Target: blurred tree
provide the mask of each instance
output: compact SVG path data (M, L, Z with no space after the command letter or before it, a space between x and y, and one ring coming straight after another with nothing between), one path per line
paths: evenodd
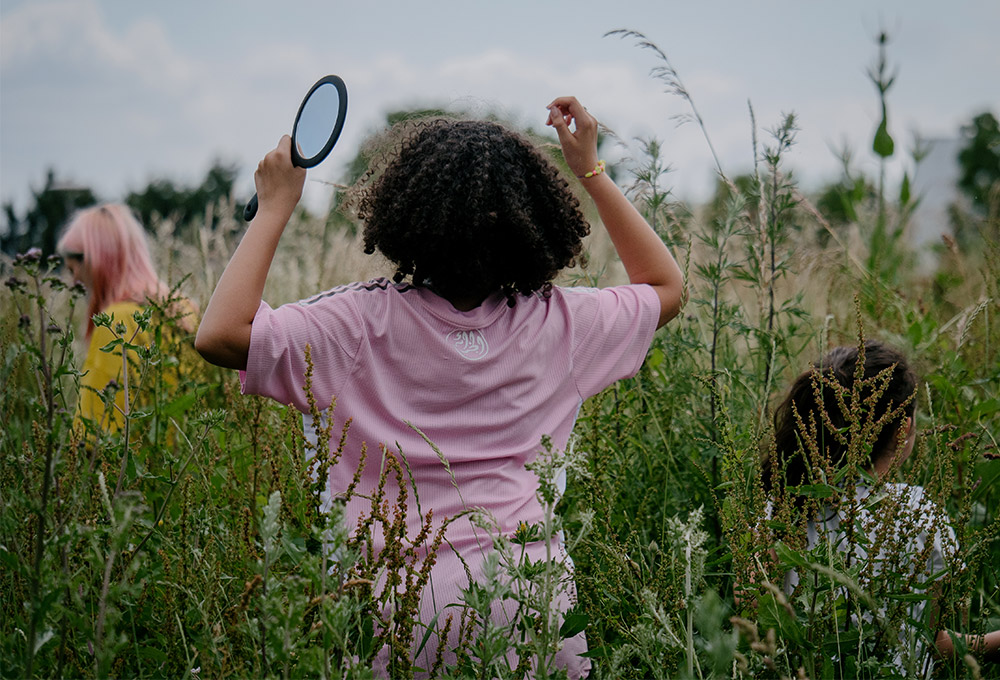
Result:
M958 245L965 250L986 247L987 251L1000 241L1000 126L995 115L985 111L961 128L961 136L964 143L957 156L960 174L957 183L958 188L968 197L968 201L955 201L948 207L953 234Z
M90 188L57 180L54 169L48 169L44 186L41 191L32 190L34 204L27 211L22 218L18 216L11 202L4 203L3 210L6 220L6 227L4 233L0 235L0 250L9 255L24 252L33 247L41 248L43 257L55 252L59 231L76 210L96 204L98 200Z
M148 228L157 220L168 219L174 222L176 229L181 230L200 220L205 220L208 227L215 229L222 217L215 208L221 205L227 210L232 209L232 217L242 221L243 202L234 201L233 189L238 172L237 166L216 161L198 186L189 188L175 184L172 180L164 178L154 179L142 191L129 193L124 201L136 214L142 223Z
M832 224L842 225L858 221L857 206L865 201L875 201L877 191L874 185L864 176L846 177L821 189L816 200L816 206L824 217Z
M845 166L845 171L840 179L821 188L815 198L815 206L834 232L840 234L845 227L859 222L858 209L865 204L874 204L877 199L877 188L865 175L852 175ZM826 229L818 229L817 236L818 244L824 247L829 243L831 235Z
M965 143L957 156L961 174L957 184L970 198L979 209L985 212L989 203L989 194L994 185L1000 181L1000 126L996 117L989 111L975 117L971 123L961 128L961 135Z
M753 225L756 229L759 225L758 213L760 202L760 191L753 174L741 174L732 178L732 186L721 178L717 179L714 195L706 206L706 218L710 223L725 219L727 211L727 205L733 194L733 187L746 198L745 209L745 215L748 224Z

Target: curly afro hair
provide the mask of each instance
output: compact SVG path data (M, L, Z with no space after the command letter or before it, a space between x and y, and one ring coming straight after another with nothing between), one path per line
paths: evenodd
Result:
M425 286L446 299L481 299L500 291L512 307L517 294L549 293L552 280L563 267L572 266L582 253L582 239L590 230L571 189L552 162L522 136L494 122L434 118L400 123L390 133L391 138L400 140L383 160L384 166L371 168L358 184L350 201L363 224L364 249L369 255L377 249L396 266L395 282L410 278L414 285Z

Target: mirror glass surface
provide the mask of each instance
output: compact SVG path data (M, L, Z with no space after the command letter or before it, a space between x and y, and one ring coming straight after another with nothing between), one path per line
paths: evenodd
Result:
M308 160L313 158L322 151L330 138L337 121L340 104L340 99L337 88L332 83L325 83L313 91L307 102L303 106L294 131L293 136L299 153L302 158Z

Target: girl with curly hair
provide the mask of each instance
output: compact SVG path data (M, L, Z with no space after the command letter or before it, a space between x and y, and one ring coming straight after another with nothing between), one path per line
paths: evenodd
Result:
M525 467L537 456L546 435L557 450L566 448L582 401L639 370L656 329L679 313L683 276L668 249L607 174L597 155L597 121L573 97L560 97L547 107L567 164L595 204L628 275L631 284L602 289L555 287L551 279L582 254L582 238L590 231L573 193L554 165L524 138L493 122L437 120L413 126L383 169L371 172L355 198L367 252L381 251L396 267L395 277L338 287L307 300L273 309L261 299L268 269L282 231L300 197L305 171L291 166L288 136L260 162L255 176L260 208L213 293L197 336L196 347L211 363L241 370L243 392L265 395L306 412L304 348L309 344L315 366L312 388L318 404L337 398L336 420L352 419L343 460L329 471L328 489L333 496L348 489L362 444L381 445L404 454L425 515L433 509L434 530L446 519L479 507L489 511L505 536L543 519L535 475ZM470 579L482 581L483 537L469 521L451 523L420 606L425 624L440 612L439 628ZM587 673L586 642L582 634L565 641L555 660L575 678ZM349 523L362 516L381 471L369 464L346 510ZM560 548L536 540L525 548L533 562ZM420 517L411 493L407 515L411 540L420 530ZM495 606L492 618L503 625L513 610ZM448 460L446 467L422 435ZM569 607L570 593L557 606Z

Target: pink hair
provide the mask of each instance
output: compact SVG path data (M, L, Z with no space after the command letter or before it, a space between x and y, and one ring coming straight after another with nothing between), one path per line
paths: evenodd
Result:
M158 277L153 266L145 233L142 227L126 206L117 204L106 204L82 210L77 213L60 239L57 249L62 254L79 254L83 256L83 265L91 277L86 336L90 336L94 327L92 317L114 303L128 301L144 304L148 300L165 300L169 292L166 286Z

